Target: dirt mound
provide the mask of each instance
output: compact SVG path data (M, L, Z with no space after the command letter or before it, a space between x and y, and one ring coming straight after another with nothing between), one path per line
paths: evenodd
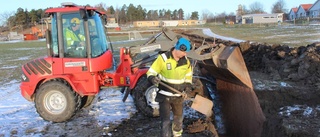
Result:
M315 43L305 46L291 48L291 47L279 45L272 45L246 42L240 43L236 43L206 36L195 31L175 30L179 33L188 37L196 46L200 46L205 38L206 43L212 45L222 43L229 46L238 46L240 47L250 75L254 87L254 91L258 98L260 106L265 116L266 120L263 124L263 129L261 137L302 137L319 136L320 123L319 119L320 107L320 94L319 90L320 84L320 43ZM159 123L159 118L146 118L139 114L126 121L110 134L114 136L121 136L123 132L129 130L127 134L136 135L144 135L157 136L160 130L156 128ZM196 134L189 134L185 133L184 136L211 136L203 132ZM186 116L184 125L187 125L193 121ZM238 117L239 114L234 114L234 117ZM250 114L250 117L255 116L255 114ZM242 125L233 125L235 127ZM138 131L132 130L137 128Z
M267 137L286 136L297 136L301 137L318 136L319 122L318 123L320 117L316 114L319 113L319 106L317 106L320 102L319 84L320 80L320 65L319 61L320 57L320 47L319 43L315 43L305 46L291 48L287 46L258 44L246 42L240 44L246 64L250 72L257 96L258 96L261 106L266 116L267 120L264 126L263 136Z
M307 46L303 46L292 48L287 46L275 45L270 46L262 44L257 44L255 43L251 44L247 43L241 43L240 46L243 52L243 55L249 71L257 71L272 75L270 76L274 80L282 80L296 82L305 85L319 87L320 85L320 62L319 64L320 58L320 43L314 43Z
M320 62L320 43L314 43L306 46L294 47L279 45L270 45L266 44L245 42L239 43L235 43L231 41L226 41L205 36L201 34L193 32L186 32L179 30L178 32L189 37L191 41L195 42L196 46L200 46L205 38L207 44L222 44L230 46L238 46L240 47L254 86L254 90L258 97L260 105L266 117L262 134L263 137L294 136L305 137L314 136L318 136L319 128L319 114L320 108L318 105L320 102Z

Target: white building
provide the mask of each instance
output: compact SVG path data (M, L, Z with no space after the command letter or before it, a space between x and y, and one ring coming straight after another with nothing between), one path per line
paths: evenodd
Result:
M292 8L289 13L288 16L288 20L294 20L296 17L296 15L298 8Z
M246 24L263 23L274 23L283 22L283 13L277 13L273 14L251 14L243 15L242 18L242 24Z
M173 26L178 26L179 22L178 20L163 20L165 21L161 21L162 23L163 28L164 27Z
M320 17L320 0L317 0L309 9L309 17L313 18L318 17Z
M301 4L298 8L296 15L296 18L304 18L309 16L309 8L314 4Z

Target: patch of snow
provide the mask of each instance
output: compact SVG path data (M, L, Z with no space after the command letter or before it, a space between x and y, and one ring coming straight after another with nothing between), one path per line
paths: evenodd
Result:
M93 115L97 118L99 125L104 125L108 123L113 123L120 124L121 120L130 118L131 115L136 112L136 109L132 99L129 95L126 101L127 102L122 102L123 95L122 94L119 89L112 88L108 88L101 91L100 91L98 99L99 101L95 103L94 104L89 113Z
M18 61L25 60L29 60L31 56L25 56L23 57L18 57L17 59L9 60L12 61ZM34 47L33 49L35 49Z
M315 109L318 111L320 111L320 106L317 106Z
M274 81L264 80L252 79L253 83L255 83L254 85L254 89L261 90L268 90L272 91L274 88L281 87L292 87L291 85L285 82L279 81Z
M288 37L293 35L291 34L277 34L279 35L276 34L274 35L265 37L265 39L279 38L284 37Z
M12 40L10 41L1 41L0 44L5 43L14 43L25 42L22 40Z
M280 110L279 114L282 116L288 117L292 116L293 113L295 117L296 116L301 116L308 117L312 117L317 115L318 112L319 114L320 108L319 110L320 106L314 107L312 107L304 105L292 105L294 106L289 106L281 107Z
M11 69L19 67L17 66L4 66L0 68L1 69Z
M20 92L19 85L20 84L17 80L13 80L0 87L0 136L8 137L13 135L16 136L42 136L42 132L47 130L48 126L55 129L51 132L64 133L70 133L68 132L76 133L76 131L66 131L66 129L60 128L61 124L68 125L69 123L71 126L73 122L81 120L79 127L80 126L91 124L90 121L82 120L80 115L84 115L88 117L88 115L85 115L86 111L81 112L68 122L58 123L53 123L43 120L36 111L35 107L33 102L29 102L23 98ZM97 126L107 127L110 123L114 124L118 124L124 119L130 118L132 114L136 112L135 107L133 103L133 100L130 95L125 102L122 102L123 95L118 89L112 88L101 90L96 97L92 105L88 109L89 116L97 121ZM46 135L51 136L50 133ZM87 108L83 109L86 110Z
M148 39L149 38L143 38L141 39L133 39L121 41L107 42L110 44L120 44L127 43L135 41L144 41Z
M14 48L11 50L25 50L29 51L30 50L44 50L46 48L44 47L40 47L38 48Z
M10 41L1 41L0 44L7 43L18 43L27 42L23 40L12 40ZM28 41L29 42L35 42L40 41L44 41L47 39L40 39L36 40Z
M308 107L304 110L303 115L306 116L310 116L313 111L313 108L309 107Z
M204 28L203 31L204 34L212 37L215 37L220 39L232 41L237 43L244 42L246 41L234 38L227 37L218 35L214 33L208 28Z
M294 41L284 41L281 43L287 43L288 44L292 43L292 44L296 43L300 43L300 41L295 40L297 41L292 40Z
M285 116L290 116L293 111L301 110L299 106L297 105L293 106L290 106L282 107L281 106L279 114Z
M283 87L293 87L291 85L285 82L280 82L280 86Z

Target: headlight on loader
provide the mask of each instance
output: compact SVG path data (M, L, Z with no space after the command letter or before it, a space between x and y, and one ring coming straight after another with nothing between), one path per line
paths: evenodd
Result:
M21 76L22 82L29 82L29 79L23 72Z

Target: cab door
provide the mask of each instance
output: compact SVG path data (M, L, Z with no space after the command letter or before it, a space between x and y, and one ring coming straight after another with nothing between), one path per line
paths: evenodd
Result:
M79 12L74 13L62 14L62 21L63 37L62 35L64 52L63 65L64 73L66 74L70 74L70 73L74 74L83 73L88 73L90 67L88 67L89 63L88 62L88 52L87 48L88 46L86 41L85 32L84 21L80 18L80 16Z

